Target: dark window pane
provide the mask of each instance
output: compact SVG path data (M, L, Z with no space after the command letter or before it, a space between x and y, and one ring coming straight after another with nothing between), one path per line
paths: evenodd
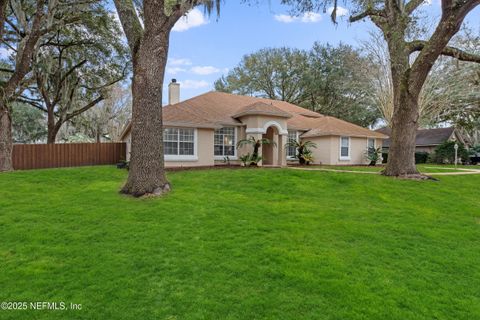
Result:
M215 145L214 148L214 155L217 156L222 156L223 154L223 146L219 145Z
M178 153L178 146L177 142L164 142L164 151L165 155L177 155Z
M224 155L227 156L234 156L235 154L235 150L233 146L225 146L224 149Z
M179 155L194 155L194 143L192 142L180 142L179 145Z

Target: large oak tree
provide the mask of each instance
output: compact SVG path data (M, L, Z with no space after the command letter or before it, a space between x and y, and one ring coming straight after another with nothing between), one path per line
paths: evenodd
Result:
M441 6L442 14L430 37L415 39L410 39L410 32L421 18L416 14L425 0L400 0L362 1L358 0L352 3L355 8L354 14L349 17L350 22L354 22L368 18L380 29L387 43L390 63L393 91L394 112L392 118L392 133L388 161L384 174L388 176L417 176L418 172L416 168L414 159L416 131L418 127L419 113L419 98L422 88L433 65L440 55L454 57L460 60L474 62L480 62L480 56L469 53L449 45L450 40L459 30L467 14L480 4L480 0L441 0ZM299 12L324 9L331 1L313 0L282 0L287 4L294 5ZM337 0L332 0L334 8L332 15L334 21L336 17Z
M19 98L25 90L33 85L35 81L32 70L32 66L37 54L44 44L43 40L49 39L59 31L75 26L81 28L84 22L82 18L96 6L101 6L105 0L91 0L87 1L69 0L0 0L0 44L2 48L11 52L7 66L0 68L0 171L7 171L12 170L12 124L11 113L13 102Z
M46 113L48 130L47 143L55 143L56 137L62 126L87 111L95 107L105 99L113 84L124 79L127 73L128 67L127 49L119 35L121 31L118 22L102 3L93 2L85 12L78 17L82 20L82 25L68 25L44 37L40 42L32 64L32 76L34 85L30 86L17 100L28 103Z
M12 164L12 151L13 147L12 134L11 104L14 97L21 90L22 82L27 74L30 70L31 62L36 46L41 36L47 32L53 26L45 24L47 19L52 13L46 6L47 0L38 0L35 5L28 5L16 0L0 0L0 41L4 44L5 38L12 37L16 37L20 38L17 48L11 48L15 53L15 65L13 69L8 69L2 70L4 76L0 84L0 171L9 171L13 169ZM8 27L12 20L19 20L22 29L16 30Z
M162 114L162 93L165 69L168 53L170 33L176 22L190 10L199 5L203 5L208 13L215 9L219 12L220 0L187 0L175 1L153 0L114 0L117 11L130 48L133 65L132 94L132 137L131 141L132 145L130 167L128 179L121 192L127 194L138 196L150 194L159 195L170 190L170 185L165 176L164 165Z

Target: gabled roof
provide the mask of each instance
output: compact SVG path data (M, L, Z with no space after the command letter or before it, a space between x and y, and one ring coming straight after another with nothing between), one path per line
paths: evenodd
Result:
M260 101L251 104L239 109L236 114L232 115L232 118L239 118L243 116L252 115L265 115L281 117L286 118L291 118L292 116L291 114L280 109L270 104Z
M237 95L220 92L209 92L175 104L163 107L163 123L167 126L177 126L207 128L220 128L224 126L240 126L244 125L237 118L243 115L254 114L270 115L287 118L287 125L289 129L306 131L302 137L310 137L328 135L345 135L363 137L374 137L384 139L389 138L382 134L333 117L328 117L284 101ZM130 129L130 124L122 135L122 140L127 135Z
M439 145L443 143L449 139L455 131L455 127L449 127L447 128L423 129L417 130L416 139L416 146L434 146ZM386 127L376 130L376 131L387 135L391 135L391 128ZM388 139L383 142L383 147L390 147L390 139Z
M310 130L301 135L302 138L306 138L320 136L326 136L330 135L341 136L362 137L379 138L387 138L387 136L371 130L364 128L343 120L328 116L323 117L312 121Z

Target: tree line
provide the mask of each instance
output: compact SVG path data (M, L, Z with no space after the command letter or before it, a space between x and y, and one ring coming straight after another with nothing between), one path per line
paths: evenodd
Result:
M336 117L365 127L374 125L381 118L381 114L374 103L371 84L366 79L365 71L375 67L367 56L363 56L360 50L349 45L341 44L337 46L316 42L309 51L284 47L280 48L266 48L244 56L239 65L215 82L215 90L244 95L249 95L285 101L328 115Z

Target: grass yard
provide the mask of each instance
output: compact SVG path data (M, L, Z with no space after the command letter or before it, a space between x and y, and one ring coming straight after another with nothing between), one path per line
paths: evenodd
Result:
M81 304L82 310L52 311L0 310L0 319L319 319L480 319L480 175L452 176L439 177L440 181L403 181L380 176L284 169L205 170L168 173L175 190L162 199L133 199L119 195L117 191L126 177L126 172L108 167L13 172L0 175L0 301L58 301Z
M373 172L379 172L386 168L382 165L378 165L374 167L368 166L336 166L328 165L330 166L324 165L310 165L305 168L318 168L339 170ZM458 172L454 165L448 165L426 164L418 164L417 167L420 172L428 175L428 173L453 172ZM464 165L458 165L457 169L463 169L461 170L469 169L480 170L480 166Z

